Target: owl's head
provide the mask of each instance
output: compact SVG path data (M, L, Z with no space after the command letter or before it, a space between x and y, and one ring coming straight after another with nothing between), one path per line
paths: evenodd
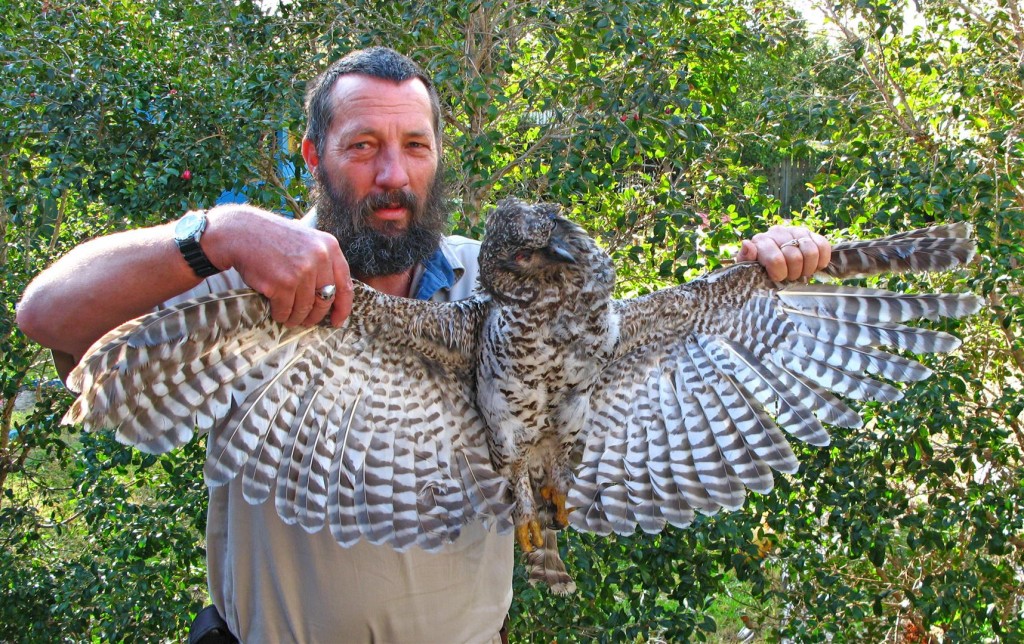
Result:
M480 281L484 290L497 299L521 301L532 301L541 286L564 283L564 275L581 272L594 244L582 228L560 216L558 207L551 204L530 204L514 199L503 200L489 216L480 255Z

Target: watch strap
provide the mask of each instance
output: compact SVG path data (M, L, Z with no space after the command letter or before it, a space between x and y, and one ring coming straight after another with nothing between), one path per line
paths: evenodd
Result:
M200 244L200 240L207 225L205 210L189 214L194 217L198 215L200 224L197 229L185 236L176 236L175 241L184 259L197 276L205 278L221 272L209 259L204 252Z
M221 272L222 271L212 264L202 249L198 241L192 239L182 240L177 238L176 243L185 260L195 273L198 276L203 278L211 276Z

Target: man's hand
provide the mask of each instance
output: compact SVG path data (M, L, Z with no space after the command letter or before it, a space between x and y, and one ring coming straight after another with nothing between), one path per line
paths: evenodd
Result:
M331 324L340 325L351 312L353 287L347 263L335 238L328 233L255 209L241 210L235 209L214 209L209 212L210 223L203 245L212 262L219 267L234 267L245 282L270 300L272 318L288 326L311 326L319 323L329 312ZM326 300L317 296L317 290L331 285L337 290L335 296Z
M751 240L744 240L736 261L757 261L763 265L771 279L777 281L795 280L808 277L825 268L830 260L831 247L828 241L822 236L803 227L774 225L767 232L755 234Z
M173 240L174 222L121 232L84 242L40 274L28 286L17 309L17 324L28 337L51 349L63 378L96 340L111 329L196 286L200 280L186 263ZM236 268L247 284L270 298L272 319L292 326L317 324L329 311L331 324L340 325L351 311L353 289L347 263L334 236L250 206L233 204L212 208L208 213L209 225L201 241L202 248L216 268ZM325 301L316 297L317 289L334 284L336 296Z

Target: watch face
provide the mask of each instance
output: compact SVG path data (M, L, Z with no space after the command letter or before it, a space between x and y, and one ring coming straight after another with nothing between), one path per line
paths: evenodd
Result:
M187 240L198 240L205 228L206 224L206 220L204 216L198 213L188 213L177 222L175 229L175 239L184 241Z

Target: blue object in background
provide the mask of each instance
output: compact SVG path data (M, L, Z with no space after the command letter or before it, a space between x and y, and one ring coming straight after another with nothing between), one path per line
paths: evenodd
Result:
M296 176L296 168L290 157L293 145L289 133L285 130L279 130L277 134L278 149L275 155L277 162L277 173L286 189ZM264 180L243 186L240 190L231 189L223 191L214 204L219 205L235 203L249 203L248 192L253 189L258 190L265 184ZM294 213L287 206L286 200L282 197L280 206L277 211L289 217L293 217ZM305 168L301 174L302 181L308 182L312 178Z

